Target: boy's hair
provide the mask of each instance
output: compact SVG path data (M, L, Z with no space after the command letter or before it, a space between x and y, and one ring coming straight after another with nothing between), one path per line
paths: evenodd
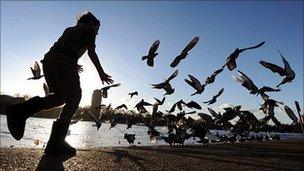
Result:
M86 11L78 17L77 24L82 23L84 23L88 24L88 23L92 22L96 25L100 26L100 22L91 12L87 11Z

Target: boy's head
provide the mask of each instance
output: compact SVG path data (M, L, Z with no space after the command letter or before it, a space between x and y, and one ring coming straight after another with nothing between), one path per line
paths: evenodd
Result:
M87 11L85 11L82 15L78 17L77 24L82 23L90 24L91 26L91 24L96 26L98 27L100 26L100 22L91 12Z

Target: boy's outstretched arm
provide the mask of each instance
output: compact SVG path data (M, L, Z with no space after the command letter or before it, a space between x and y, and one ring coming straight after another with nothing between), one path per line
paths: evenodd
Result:
M95 47L93 46L89 46L88 49L88 55L93 63L98 72L98 73L103 84L104 84L104 82L108 84L112 84L114 82L111 78L111 76L105 73L101 65L97 55L95 51Z

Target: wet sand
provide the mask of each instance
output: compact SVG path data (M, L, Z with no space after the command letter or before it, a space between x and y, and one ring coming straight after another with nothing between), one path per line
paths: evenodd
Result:
M294 140L292 141L279 141L257 142L251 142L228 144L210 144L206 146L177 146L173 147L167 146L140 147L117 147L107 148L85 149L78 149L76 156L70 158L62 156L43 156L43 149L19 148L0 148L0 170L91 170L226 170L230 169L237 170L304 170L304 140Z

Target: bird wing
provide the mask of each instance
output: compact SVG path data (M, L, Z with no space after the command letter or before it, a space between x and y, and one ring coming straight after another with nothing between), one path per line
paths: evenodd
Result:
M38 62L35 62L34 67L35 75L33 76L38 77L41 75L41 70L39 65Z
M199 41L199 37L196 37L192 39L183 50L182 54L183 53L186 53L190 51L198 42Z
M175 67L179 64L181 60L182 60L181 55L176 56L175 58L170 65L170 67L174 68Z
M277 73L281 76L285 76L286 74L286 73L285 69L281 67L271 63L261 60L260 59L259 63L266 68L270 69L272 72Z
M43 83L43 87L45 94L46 97L49 93L50 95L49 86L48 88L47 84Z
M275 89L267 86L263 86L260 90L264 92L278 91L282 90L280 89Z
M253 49L258 48L265 44L265 41L262 42L257 45L245 48L239 50L242 51Z
M286 105L284 107L286 113L289 117L292 121L293 119L293 122L297 122L298 120L298 119L292 110Z
M288 62L282 54L278 48L278 51L281 57L284 64L284 69L287 75L288 74L294 74L294 72L291 68Z
M170 113L174 112L176 107L176 103L174 104L173 105L169 111L166 112Z
M188 75L192 82L195 89L200 89L202 86L198 79L197 79L193 76L192 75Z
M214 96L213 97L213 98L217 98L224 92L224 88L223 88Z
M238 69L239 76L240 74L240 79L236 79L237 82L241 83L241 85L248 89L250 91L254 93L254 94L257 93L258 89L251 79L249 77L239 70Z
M207 108L210 113L213 117L218 118L221 116L212 109L211 108Z
M190 108L195 108L199 110L201 110L202 109L200 105L196 102L194 101L192 101L186 104L186 106Z
M178 74L178 70L175 70L173 74L167 79L167 83L168 82L175 78Z
M220 69L219 69L213 72L212 75L213 76L215 77L217 75L223 71L223 68L222 68Z
M155 53L159 46L160 42L159 40L156 40L151 47L149 51L149 55L155 54Z
M161 89L164 88L165 84L166 83L161 83L157 84L150 84L154 87L151 88Z

